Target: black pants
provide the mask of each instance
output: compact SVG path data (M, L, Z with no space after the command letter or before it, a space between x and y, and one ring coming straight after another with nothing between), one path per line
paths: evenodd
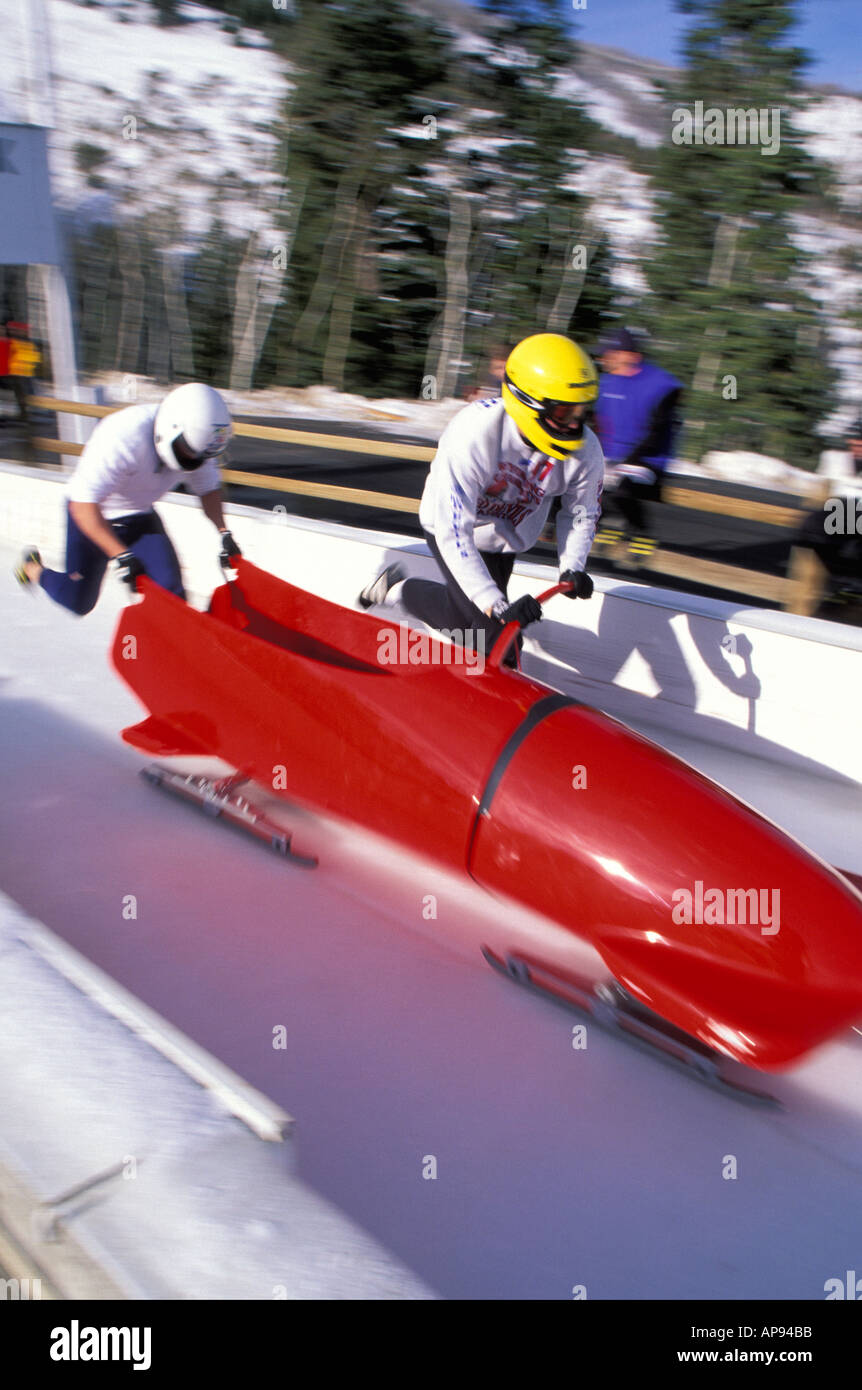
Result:
M644 502L661 502L661 479L660 474L653 483L645 483L629 477L623 477L616 488L607 490L603 495L602 508L604 515L615 506L629 529L640 535L645 534L647 525Z
M0 386L11 391L15 398L19 412L18 417L21 422L26 422L28 418L28 398L33 389L31 378L16 376L8 376L0 379Z
M55 571L44 567L40 580L41 587L57 603L79 616L87 615L95 607L109 560L107 555L91 540L83 534L68 511L65 571ZM181 598L185 598L179 563L172 544L158 515L151 510L108 520L107 524L126 548L134 553L144 566L147 573L155 582Z
M424 531L425 539L444 576L445 583L410 578L403 582L402 603L410 614L432 627L449 632L453 641L472 649L488 653L502 630L502 623L484 613L468 598L446 565L433 535ZM496 552L480 552L492 579L505 595L515 560L515 555Z

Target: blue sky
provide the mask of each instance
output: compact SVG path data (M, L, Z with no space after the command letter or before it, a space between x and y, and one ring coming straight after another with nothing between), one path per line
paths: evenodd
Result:
M614 46L641 56L672 62L679 62L680 38L688 21L678 14L672 0L587 0L586 9L572 8L578 36L584 41ZM862 0L797 0L796 8L800 21L792 35L793 41L806 49L814 60L807 72L808 80L819 83L831 82L851 90L862 91Z

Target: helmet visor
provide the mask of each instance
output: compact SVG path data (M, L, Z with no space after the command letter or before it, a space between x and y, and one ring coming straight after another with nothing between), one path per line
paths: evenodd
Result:
M552 438L562 441L577 440L582 439L584 426L589 407L585 402L546 401L542 405L539 415L540 424Z
M181 468L187 471L192 471L203 465L211 455L207 453L203 454L196 453L188 444L181 433L172 443L172 449L177 462Z

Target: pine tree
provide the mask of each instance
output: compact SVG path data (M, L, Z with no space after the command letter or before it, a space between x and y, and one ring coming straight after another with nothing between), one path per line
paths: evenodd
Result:
M670 91L673 125L661 153L655 183L658 195L659 243L647 273L653 297L646 305L662 360L687 384L687 428L682 447L694 458L713 448L750 448L811 468L818 453L814 427L831 407L834 375L828 363L825 324L806 282L806 258L792 242L793 217L806 196L826 187L826 174L805 151L792 117L799 106L805 54L785 41L796 16L789 0L678 0L678 8L695 19L685 41L686 70ZM780 114L778 149L769 154L757 143L713 143L729 108ZM687 113L694 113L701 102L703 143L682 143ZM776 130L775 117L767 115L767 145ZM697 140L697 125L687 134Z
M461 196L449 219L468 243L454 268L462 283L464 334L453 343L471 377L489 352L533 332L551 329L589 340L612 299L606 241L589 222L585 201L571 187L578 165L576 151L589 145L593 129L577 100L557 88L565 67L576 60L576 46L569 28L570 12L561 1L486 0L475 45L462 50L451 81L452 119L460 131L441 173L447 186ZM444 309L436 332L444 348L447 328ZM440 368L442 393L451 385L453 374ZM429 352L429 370L438 356L436 337Z
M322 380L354 390L418 394L443 395L462 390L491 348L543 328L591 336L612 298L607 242L585 219L586 204L570 187L577 165L574 150L589 143L591 125L575 102L555 89L558 76L575 51L563 0L485 5L477 43L465 45L394 0L326 0L303 8L291 37L290 55L300 74L285 115L286 162L290 187L303 189L285 301L275 315L259 373L301 385Z
M230 233L217 218L210 227L197 250L187 275L188 310L192 333L195 373L198 378L217 385L227 383L230 374L233 319L234 310L233 291L243 250L243 239Z
M183 22L178 9L178 0L151 0L157 13L157 23L163 27L175 27Z
M416 180L424 170L427 146L421 122L424 115L436 120L435 89L446 75L446 39L432 23L408 11L398 0L321 0L304 6L296 27L293 58L300 72L286 112L287 170L290 185L303 188L303 202L292 255L289 312L276 315L264 362L282 378L300 384L324 380L335 387L372 385L368 344L379 343L379 360L373 364L378 386L385 381L395 348L389 313L380 303L380 237L388 231L382 210L393 188ZM418 125L419 135L404 133Z

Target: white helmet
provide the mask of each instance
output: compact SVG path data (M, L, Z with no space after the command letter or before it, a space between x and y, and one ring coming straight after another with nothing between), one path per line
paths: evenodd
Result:
M165 397L156 414L154 428L155 447L161 459L170 469L190 471L199 467L208 459L220 455L226 448L234 431L229 410L218 391L202 383L188 383L173 390Z

